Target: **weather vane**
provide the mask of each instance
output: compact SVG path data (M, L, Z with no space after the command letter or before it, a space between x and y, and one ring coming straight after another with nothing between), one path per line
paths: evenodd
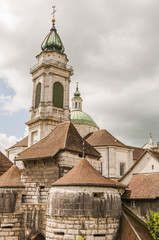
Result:
M56 6L52 6L53 10L52 15L53 15L53 19L55 19L55 12L58 10L54 9L57 7Z

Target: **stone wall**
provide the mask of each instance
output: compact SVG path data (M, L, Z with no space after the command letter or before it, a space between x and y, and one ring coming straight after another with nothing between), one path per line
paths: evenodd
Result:
M120 196L117 189L107 187L87 186L57 186L50 189L46 217L46 240L59 240L57 239L71 240L69 239L76 240L80 236L84 237L88 240L94 240L98 239L103 240L113 240L118 230L119 226L119 221L121 213L121 201Z
M76 240L81 236L85 237L85 239L90 240L113 240L118 230L119 226L119 218L78 218L80 217L72 218L59 218L61 217L52 218L48 217L47 219L46 236L46 240L57 240L61 239L66 240Z
M57 159L58 165L59 163L60 168L68 168L68 170L72 169L75 165L77 165L80 160L81 160L81 155L80 157L78 153L75 153L67 151L62 152L62 150L58 155L56 159ZM101 161L94 157L89 157L91 156L86 155L85 159L99 172L101 173ZM68 172L69 171L65 171L63 175ZM61 176L62 178L62 175Z
M0 213L0 240L22 240L26 239L24 237L23 218L23 212L19 213Z
M59 179L59 168L52 159L49 159L45 160L34 160L25 162L25 166L26 168L21 170L21 180L24 184L26 193L27 194L23 195L23 203L36 203L34 204L41 203L45 203L47 200L47 196L50 189L52 183L58 179Z
M117 217L121 215L121 201L120 196L117 189L106 187L84 186L58 186L56 187L52 187L49 193L49 197L48 201L47 212L48 215L54 217L74 217L78 216L83 217L92 217L96 218L111 217Z

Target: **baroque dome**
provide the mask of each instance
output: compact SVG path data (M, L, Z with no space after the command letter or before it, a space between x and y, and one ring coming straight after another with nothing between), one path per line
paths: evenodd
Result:
M97 127L97 125L94 121L89 115L82 111L75 111L77 110L71 112L71 122L77 124L86 124Z

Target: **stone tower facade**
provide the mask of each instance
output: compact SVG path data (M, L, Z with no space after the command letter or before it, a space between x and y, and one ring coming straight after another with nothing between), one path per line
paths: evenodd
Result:
M69 90L70 78L73 74L73 70L72 67L67 65L68 60L67 56L64 52L64 47L55 27L55 19L52 19L53 24L49 34L45 38L41 46L42 51L37 57L37 64L31 68L31 71L33 84L32 105L30 109L30 119L27 123L29 130L29 140L28 145L30 146L43 138L48 135L51 131L59 122L68 121L70 113L69 112Z

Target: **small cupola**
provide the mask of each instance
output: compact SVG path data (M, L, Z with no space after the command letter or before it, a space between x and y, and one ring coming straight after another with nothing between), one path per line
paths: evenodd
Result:
M74 97L72 99L72 111L82 111L82 101L83 101L81 97L79 96L81 95L78 88L78 81L76 84L76 90L74 94Z

